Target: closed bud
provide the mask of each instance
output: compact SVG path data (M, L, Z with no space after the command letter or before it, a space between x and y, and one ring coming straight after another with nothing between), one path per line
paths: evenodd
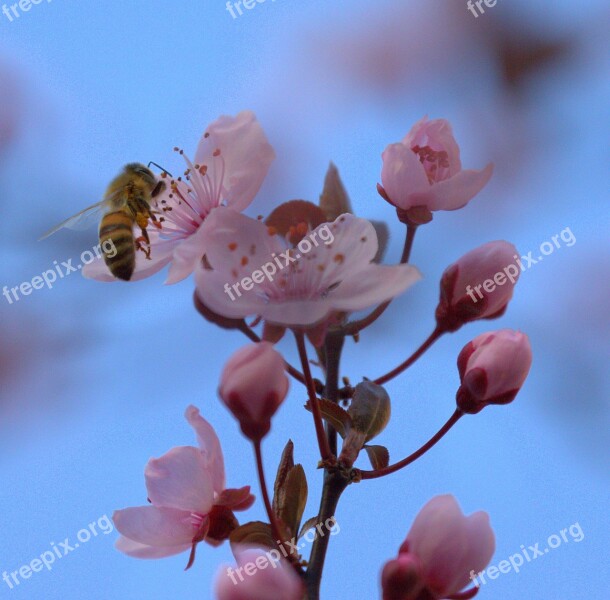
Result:
M475 414L490 404L507 404L513 400L522 386L531 367L532 353L528 337L520 332L507 329L485 333L477 337L463 348L458 358L458 367L461 383L456 396L458 408L466 413Z
M422 563L417 556L407 553L402 553L395 559L388 561L384 566L381 577L383 600L416 600L424 588Z
M364 444L371 440L384 430L390 420L391 412L391 404L389 396L383 387L370 381L363 381L355 387L353 397L349 408L347 412L351 418L351 426L343 444L342 450L339 460L343 465L352 466Z
M285 373L285 364L282 357L269 342L259 342L245 347L236 352L228 361L222 373L219 394L224 403L238 420L245 436L254 441L259 440L267 434L270 428L270 420L287 395L288 387L288 379Z
M492 319L503 315L512 296L515 284L520 274L517 251L515 246L505 241L493 241L485 244L469 252L446 269L441 279L440 290L440 300L436 310L437 325L444 331L455 331L467 322L479 319Z

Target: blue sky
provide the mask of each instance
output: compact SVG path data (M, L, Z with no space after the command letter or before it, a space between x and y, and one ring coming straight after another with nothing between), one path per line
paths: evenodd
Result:
M441 340L410 372L387 386L393 401L393 420L379 439L397 460L424 442L449 416L458 382L455 360L462 346L481 332L508 326L529 333L535 355L531 374L515 403L465 419L440 445L409 469L393 477L351 486L336 513L342 531L332 539L323 591L325 597L376 598L382 564L394 556L420 506L437 493L454 493L465 511L487 510L498 538L494 564L579 522L585 539L563 544L515 573L503 574L483 588L479 597L502 600L601 597L607 590L608 417L609 291L607 144L608 55L600 24L605 14L602 2L558 2L544 10L534 3L500 4L475 20L461 3L382 1L269 0L234 20L221 0L198 3L79 3L57 0L36 5L12 22L0 14L0 65L10 65L22 81L20 135L0 160L1 250L0 285L16 285L96 244L95 232L65 232L37 244L40 232L99 199L108 181L125 162L154 160L170 170L179 166L171 150L176 144L192 152L206 125L218 116L252 108L258 115L278 156L250 214L266 213L283 199L317 199L329 159L338 165L359 216L389 221L392 234L387 260L399 258L401 230L393 212L375 194L384 146L402 137L423 113L452 120L466 167L479 168L492 159L497 168L491 184L463 211L441 214L418 233L412 260L425 275L358 344L347 342L343 369L353 380L382 373L402 361L431 331L441 271L466 251L489 240L508 239L525 255L569 226L576 239L524 274L507 314L495 323L477 323ZM162 274L135 285L105 285L73 276L10 305L0 297L1 372L0 407L1 514L0 571L13 571L116 508L146 503L142 469L149 458L195 441L182 415L187 404L196 404L216 428L224 445L229 485L257 487L250 448L216 397L217 378L225 361L245 340L203 323L191 306L192 281L165 288ZM229 548L201 548L194 568L184 574L185 556L147 563L127 558L113 550L114 533L98 536L13 590L0 581L0 597L118 599L207 598L218 563L230 561ZM565 62L528 81L518 95L502 88L481 32L493 20L534 31L536 36L574 37L574 50ZM288 436L309 476L310 498L306 516L316 511L320 486L311 420L301 408L303 392L294 386L263 446L269 478ZM294 361L295 351L286 340L279 345ZM264 518L259 502L247 518Z

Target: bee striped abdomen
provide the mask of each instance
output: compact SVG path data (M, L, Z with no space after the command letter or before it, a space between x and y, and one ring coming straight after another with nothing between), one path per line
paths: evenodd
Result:
M116 250L112 256L108 254L104 253L104 259L106 264L113 275L120 279L128 281L131 277L135 268L136 258L136 250L133 229L133 219L124 211L114 211L106 214L102 219L100 225L99 234L100 246L105 247L103 243L110 239Z

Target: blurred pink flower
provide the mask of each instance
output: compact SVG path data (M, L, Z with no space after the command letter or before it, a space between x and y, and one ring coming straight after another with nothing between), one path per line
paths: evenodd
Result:
M479 171L462 169L459 147L455 141L450 123L444 119L429 120L425 117L416 123L401 143L390 144L382 154L383 166L381 175L383 187L379 186L380 192L385 199L398 208L404 210L422 206L431 211L442 210L455 210L463 207L488 183L494 169L491 164Z
M223 566L218 572L215 584L215 593L218 600L302 600L304 592L304 586L300 578L287 561L280 557L276 559L272 558L269 553L260 548L236 545L234 549L234 554L237 561L237 568Z
M159 271L167 264L171 263L166 283L171 284L180 281L190 275L203 254L201 234L201 225L217 206L226 206L235 211L242 211L250 204L259 190L274 158L275 154L254 114L245 110L235 117L222 116L210 125L199 142L194 163L179 149L188 167L184 177L169 181L166 190L156 198L156 209L161 212L164 219L161 231L149 227L151 243L151 260L147 260L142 252L137 253L136 268L131 280L143 279ZM98 259L83 268L84 276L103 281L115 281L102 259Z
M266 435L270 428L270 420L287 395L289 384L285 371L285 363L280 353L276 351L271 343L265 341L245 346L233 354L225 366L221 378L219 394L225 404L239 421L243 432L249 439L257 440Z
M521 270L517 263L518 255L515 246L505 241L493 241L473 249L447 268L442 275L440 286L441 290L440 301L436 311L437 323L447 330L454 331L467 322L478 319L493 319L502 315L513 295L514 287L519 277Z
M237 525L232 510L244 510L250 507L254 501L249 485L239 489L225 489L224 461L219 441L211 425L201 417L197 408L189 406L185 415L197 436L199 447L186 446L174 448L158 459L150 459L145 470L147 495L150 505L114 511L113 521L121 536L116 544L118 550L136 558L161 558L192 549L187 569L194 561L196 545L202 540L214 546L223 542Z
M469 584L471 571L478 573L487 566L495 550L495 539L486 513L479 511L467 517L463 515L455 498L450 495L441 495L430 500L420 511L399 551L398 558L387 563L382 574L383 600L437 600L447 598L470 598L474 595L471 591L459 592Z
M522 386L529 372L532 361L532 353L528 335L508 329L503 329L493 332L488 332L480 335L466 345L458 355L458 366L461 382L457 395L458 406L463 412L476 413L489 404L506 404L514 399Z
M418 269L409 265L381 266L372 262L378 249L376 232L370 222L349 214L340 215L334 222L320 225L304 237L297 247L291 247L285 238L273 234L264 223L226 209L216 209L202 228L206 246L206 258L210 268L200 265L196 272L197 293L204 304L220 315L235 318L258 315L270 323L285 326L311 326L322 321L335 311L357 311L392 298L404 291L421 277ZM303 245L306 241L312 247L306 252Z

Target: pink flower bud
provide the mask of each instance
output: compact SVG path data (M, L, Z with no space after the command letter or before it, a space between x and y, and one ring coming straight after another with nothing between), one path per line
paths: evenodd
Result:
M478 319L492 319L503 315L513 294L513 289L521 271L516 261L517 251L515 246L505 241L493 241L485 244L467 253L445 270L442 276L440 286L440 300L436 310L437 325L445 331L454 331L460 328L464 323Z
M463 348L458 358L458 368L461 380L461 385L456 396L458 408L466 413L475 414L490 404L507 404L514 399L524 382L531 367L532 357L531 347L527 335L507 329L485 333L477 337Z
M471 574L480 572L487 566L495 550L495 539L486 513L480 511L466 517L453 496L441 495L430 500L418 514L401 548L397 559L386 564L382 576L384 600L438 600L456 596L471 581ZM397 586L396 593L389 587L393 582ZM459 597L473 597L467 592L463 592Z
M444 119L429 120L425 117L414 125L402 142L389 145L383 153L383 166L381 176L383 187L379 186L379 191L382 196L400 210L406 211L415 207L425 207L428 211L445 210L456 210L466 205L488 182L494 169L491 164L479 171L462 169L459 147L455 140L450 123Z
M285 373L285 364L282 357L269 342L259 342L245 347L236 352L226 364L221 377L219 392L220 397L239 422L243 433L251 440L259 440L266 435L270 428L270 420L287 395L288 387L288 379Z
M422 568L421 562L417 556L407 553L402 553L395 559L388 561L383 568L381 579L383 594L383 600L416 600L424 588Z

